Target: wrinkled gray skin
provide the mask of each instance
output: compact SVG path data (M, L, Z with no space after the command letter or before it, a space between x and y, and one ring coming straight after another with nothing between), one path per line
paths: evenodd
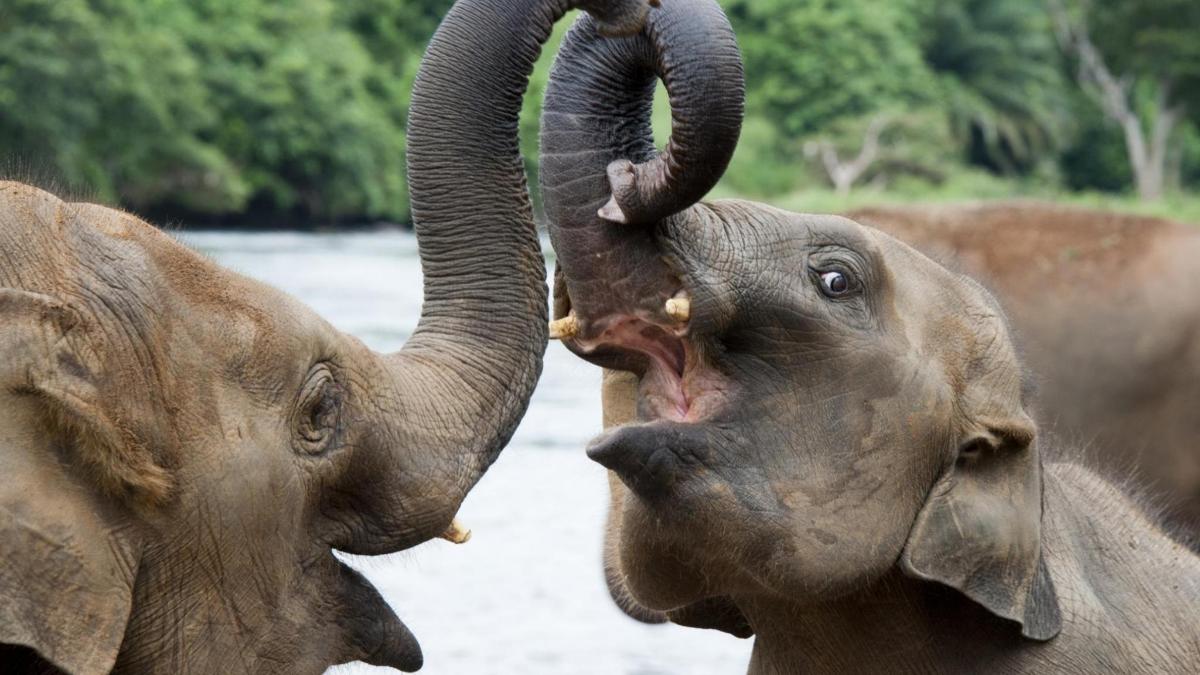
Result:
M757 635L751 673L868 672L1014 673L1195 672L1200 663L1200 561L1150 523L1127 497L1084 467L1043 462L1020 364L1000 306L980 285L937 264L894 238L845 218L794 214L744 201L699 202L674 215L626 209L617 183L615 201L626 222L607 220L613 161L648 162L655 154L649 135L647 79L666 67L703 93L687 113L674 109L676 123L712 104L734 138L739 120L727 117L741 84L724 51L681 63L656 52L648 36L601 42L586 18L569 34L555 65L545 104L542 165L546 207L560 264L554 312L577 319L566 346L609 370L605 388L606 432L592 443L588 454L613 472L606 572L614 598L633 617ZM729 28L710 0L666 0L647 30L673 16L700 17L710 37L689 47L709 51L715 34L730 43ZM693 158L723 166L730 143L689 148ZM690 317L654 308L661 298L690 298Z
M1155 494L1153 507L1162 511L1184 542L1200 548L1200 414L1200 314L1200 228L1161 219L1034 203L1003 203L974 206L865 208L848 215L854 219L879 228L985 282L1007 308L1025 360L1037 379L1036 416L1041 432L1052 432L1062 447L1085 447L1088 457L1112 476L1135 476Z
M97 205L68 203L22 183L0 182L0 592L0 669L7 673L56 669L72 673L321 673L330 665L358 659L405 670L419 669L423 657L414 638L369 583L333 556L333 549L369 556L403 550L444 532L465 496L508 440L525 408L538 375L547 333L544 271L516 144L517 117L528 74L565 1L463 0L451 12L430 45L413 93L409 154L414 213L425 277L425 302L418 330L399 354L376 354L296 301L262 284L223 269L133 216ZM647 10L644 0L595 2L614 33L637 31Z

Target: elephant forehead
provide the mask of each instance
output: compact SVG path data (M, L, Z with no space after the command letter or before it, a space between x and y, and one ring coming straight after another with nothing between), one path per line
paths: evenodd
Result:
M923 358L931 358L940 363L947 381L957 397L967 395L972 391L978 396L997 401L1021 400L1029 386L1028 378L1022 366L1002 307L992 294L973 278L946 269L905 244L881 232L875 231L886 256L895 262L890 272L895 288L889 311L894 313L893 320L903 327L909 341Z
M189 379L203 380L202 373L223 373L247 383L278 379L278 369L306 369L312 357L334 338L335 331L309 308L276 289L223 268L140 219L113 209L89 204L71 204L68 209L73 221L71 229L75 291L93 311L114 349L126 344L115 356L129 352L160 367L191 368Z
M951 318L969 317L977 325L988 324L986 332L992 333L1003 324L1003 313L998 303L986 289L972 278L952 271L929 258L909 245L873 228L862 227L876 243L894 308L908 323L926 330Z

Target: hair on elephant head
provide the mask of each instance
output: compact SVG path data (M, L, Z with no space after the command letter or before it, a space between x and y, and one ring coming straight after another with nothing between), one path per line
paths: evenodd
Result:
M0 182L0 559L0 661L49 664L68 672L322 672L330 665L355 659L415 671L423 661L417 642L375 590L332 551L371 555L402 550L446 532L462 500L511 437L539 374L546 337L545 274L517 147L516 122L528 74L554 22L573 5L592 10L611 34L636 33L648 12L647 0L463 0L454 7L433 39L416 81L410 117L409 162L414 217L425 278L425 301L418 329L400 353L377 354L282 293L219 267L129 214L94 205L68 203L27 185Z
M1032 640L1048 640L1060 630L1058 600L1042 559L1042 472L1033 424L1025 409L1024 379L1003 314L994 299L972 279L948 271L904 244L845 218L796 214L745 201L695 202L716 182L728 161L740 130L743 90L740 58L729 24L713 0L671 0L652 15L642 35L602 41L592 19L581 17L564 42L551 76L543 116L541 177L557 258L554 334L579 355L607 368L633 373L606 378L606 402L613 425L590 445L589 455L616 473L605 566L615 599L634 617L712 627L747 636L753 623L739 611L740 598L774 597L811 608L900 575L954 589ZM675 126L665 152L656 152L648 123L653 87L659 77L666 83ZM663 45L662 33L690 37Z

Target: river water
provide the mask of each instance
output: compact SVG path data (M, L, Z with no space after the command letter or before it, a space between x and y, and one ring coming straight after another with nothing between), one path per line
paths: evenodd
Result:
M599 372L553 342L547 352L544 372L526 416L509 447L466 500L459 517L474 532L471 541L460 547L438 540L396 555L374 558L346 557L377 586L422 643L426 664L422 672L437 675L675 675L727 675L744 672L751 644L714 631L643 625L625 617L609 600L601 572L601 535L607 496L604 470L585 458L583 446L600 429ZM420 310L421 276L414 237L400 232L334 234L187 232L177 236L225 266L268 283L299 298L340 329L381 350L397 350L415 326ZM357 664L334 669L338 673L393 672Z

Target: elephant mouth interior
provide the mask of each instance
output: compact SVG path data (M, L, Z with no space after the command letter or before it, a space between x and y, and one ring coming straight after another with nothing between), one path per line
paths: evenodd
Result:
M617 359L639 377L637 404L638 420L645 422L662 420L678 422L699 422L711 417L723 403L728 388L723 377L702 358L701 351L688 336L686 327L679 329L666 328L633 315L626 314L608 317L595 325L605 326L596 337L575 339L575 346L585 354L621 354L631 358Z

